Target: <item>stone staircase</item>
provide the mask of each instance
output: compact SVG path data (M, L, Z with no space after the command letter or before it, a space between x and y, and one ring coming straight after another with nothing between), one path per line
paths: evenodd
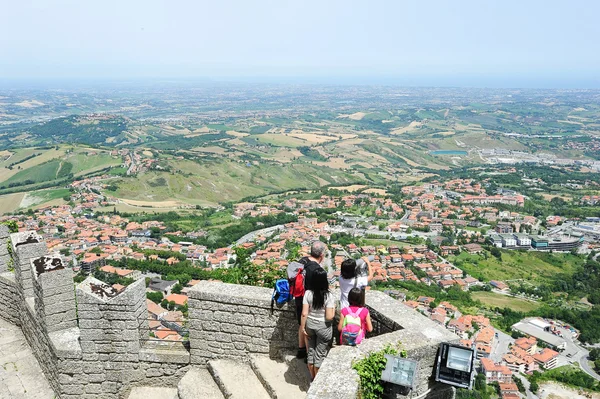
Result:
M303 360L297 360L294 355L285 354L279 359L272 359L265 355L252 355L247 362L231 359L210 360L206 368L192 367L180 381L177 388L167 388L137 387L132 390L129 399L222 399L286 399L305 398L310 384L310 376Z

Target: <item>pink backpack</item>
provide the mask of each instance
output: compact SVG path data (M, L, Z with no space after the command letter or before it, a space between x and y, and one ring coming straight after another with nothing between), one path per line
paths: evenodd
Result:
M344 345L355 346L361 342L364 336L364 332L362 326L362 320L360 314L364 308L359 308L355 313L348 307L348 314L344 318L341 334L340 341Z

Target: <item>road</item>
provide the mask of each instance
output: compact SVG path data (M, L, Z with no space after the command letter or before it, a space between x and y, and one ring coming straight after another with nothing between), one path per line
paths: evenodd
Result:
M579 359L579 363L583 371L584 371L591 376L596 379L600 381L600 375L595 372L590 366L588 362L587 356L590 355L588 351L582 349L583 355Z
M230 247L236 246L248 242L254 241L255 237L259 235L267 236L271 235L277 231L284 228L284 225L278 225L258 230L256 230L245 235L238 240L237 240L235 244L230 245Z
M490 359L497 363L500 363L504 354L508 353L509 346L514 343L514 339L512 337L497 329L494 329L497 336L494 340L494 344L490 355Z

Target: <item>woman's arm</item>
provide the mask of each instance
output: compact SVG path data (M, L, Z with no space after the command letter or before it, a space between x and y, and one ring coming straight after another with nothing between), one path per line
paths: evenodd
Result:
M341 332L343 328L343 322L345 318L345 317L342 313L340 319L340 320L338 324L338 331L340 331Z
M368 275L367 279L369 283L372 280L374 272L373 268L372 268L368 259L369 258L364 257L363 259L366 263L368 268Z
M372 322L371 319L370 314L367 314L366 320L366 324L367 332L372 332L373 330Z
M334 319L335 313L335 307L327 307L325 313L325 319L328 321L330 321Z
M309 312L309 305L307 304L303 304L301 316L301 331L302 331L304 335L308 336L308 335L305 328L306 326L306 322Z

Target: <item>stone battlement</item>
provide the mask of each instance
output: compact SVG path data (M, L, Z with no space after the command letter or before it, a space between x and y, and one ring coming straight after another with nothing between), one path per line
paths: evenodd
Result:
M295 350L297 345L297 324L293 303L271 309L271 289L229 284L213 281L202 281L189 291L189 351L182 343L161 343L149 340L148 318L144 280L138 280L119 292L91 276L73 289L72 270L63 267L58 258L48 254L45 243L34 232L11 234L12 258L1 250L7 247L8 231L0 224L0 317L20 326L56 395L61 399L78 398L125 398L134 387L175 387L191 368L206 368L211 362L222 359L235 359L245 363L258 354L277 357ZM433 383L431 378L437 347L441 341L457 342L458 338L440 326L381 292L367 292L367 303L372 315L375 332L358 347L333 347L307 394L307 398L356 398L358 394L358 377L351 367L352 361L389 344L401 344L411 357L419 360L419 384L412 397L452 397L453 389ZM8 262L13 263L14 273L8 271Z

